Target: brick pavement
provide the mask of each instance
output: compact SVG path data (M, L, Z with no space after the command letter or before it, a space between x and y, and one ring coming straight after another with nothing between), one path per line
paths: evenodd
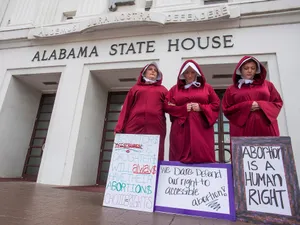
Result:
M37 184L32 182L0 182L0 225L250 225L249 223L233 222L222 220L217 220L158 213L149 213L133 211L102 207L103 193L97 192L90 192L53 188L53 186Z

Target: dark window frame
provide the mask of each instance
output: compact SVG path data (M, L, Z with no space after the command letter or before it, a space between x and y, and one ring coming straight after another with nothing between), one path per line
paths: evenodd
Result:
M35 168L40 167L40 163L39 165L30 165L29 162L31 158L40 158L41 160L43 153L43 149L42 149L47 137L36 137L36 131L47 130L48 132L48 128L37 128L39 122L49 122L50 124L51 116L50 116L49 120L41 119L39 119L40 115L44 113L51 113L52 115L52 111L50 112L41 112L43 106L46 105L52 105L54 106L56 94L43 94L41 97L38 110L35 121L34 126L28 148L23 168L22 174L22 178L26 180L32 181L36 181L37 179L38 173L33 175L28 173L28 168ZM31 154L32 153L32 149L38 149L40 147L41 151L39 155ZM53 103L49 103L49 102L44 103L44 100L49 97L54 97L54 99ZM43 144L41 145L34 145L34 140L43 140Z

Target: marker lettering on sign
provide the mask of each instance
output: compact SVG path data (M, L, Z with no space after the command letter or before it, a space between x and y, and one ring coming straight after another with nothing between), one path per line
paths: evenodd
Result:
M180 188L172 187L168 187L167 189L166 187L165 194L170 195L181 195L198 196L199 194L199 192L197 188Z
M149 185L142 185L138 184L126 183L114 181L110 181L105 187L113 191L122 192L128 192L139 193L152 194L152 187Z
M268 175L270 174L263 173L245 172L245 177L246 185L253 186L262 186L262 185L267 187L271 186L275 187L278 186L282 187L283 183L283 180L280 174L274 174Z
M195 177L194 179L182 179L180 180L180 184L188 188L192 186L192 187L196 187L198 185L198 181Z
M206 169L196 169L196 172L197 176L204 177L220 178L222 178L222 175L220 170L216 171L210 171Z
M157 198L158 206L162 200L162 205L165 206L169 204L168 202L173 202L169 207L175 208L195 210L202 210L215 213L220 211L224 213L229 211L229 207L224 205L228 199L228 188L223 185L227 185L227 178L225 184L223 179L227 176L225 169L204 167L175 166L161 165L160 171Z
M134 164L132 170L133 174L156 174L156 166L146 165L144 165Z
M285 190L267 189L261 191L259 190L253 189L249 189L249 205L253 204L258 205L264 204L265 205L269 205L273 206L280 207L284 210L284 206L282 193L287 191Z
M202 204L206 203L210 208L214 208L215 210L219 210L221 207L217 202L220 196L227 196L226 190L225 187L222 187L221 190L216 191L218 192L208 192L208 194L207 195L202 197L196 198L192 201L192 205L195 206L200 206Z
M123 172L122 173L118 172L115 172L113 171L109 173L109 178L112 180L117 180L124 183L130 183L147 184L152 183L152 182L155 178L152 177L154 176L146 176L142 174L135 174Z
M279 159L280 161L280 153L281 149L280 147L264 146L245 146L243 150L243 157L244 159L246 155L247 156L252 159L266 159L266 157L270 158L271 159Z
M186 168L182 167L184 168L174 167L174 175L193 175L194 171L193 173L192 169Z
M170 173L171 171L169 167L161 167L161 173Z
M130 208L141 208L152 209L153 207L153 203L151 197L139 196L141 195L135 194L116 194L106 193L105 196L104 203L106 203L108 205L124 206Z
M278 170L278 168L283 168L281 158L282 160L281 152L282 150L280 146L242 146L242 154L244 162L244 180L248 198L247 201L247 205L252 209L251 207L254 206L259 210L259 206L268 206L282 209L286 208L285 203L287 197L286 182L281 170L282 169Z
M171 177L169 177L168 180L169 184L177 185L178 183L178 179L180 178L175 178L175 179Z
M119 134L115 136L114 148L112 154L106 186L106 189L104 197L104 205L113 207L129 209L135 208L138 210L152 212L154 204L154 195L157 170L158 143L159 136L153 135L145 137L144 135L137 135Z

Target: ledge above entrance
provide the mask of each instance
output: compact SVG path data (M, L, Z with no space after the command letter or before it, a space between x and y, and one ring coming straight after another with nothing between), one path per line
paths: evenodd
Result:
M227 18L236 18L240 16L239 10L234 10L234 8L230 8L227 4L223 5L220 5L213 7L194 10L180 11L166 13L154 12L129 12L111 13L94 17L75 19L70 23L64 23L57 25L53 25L41 27L38 27L31 29L28 35L28 39L55 37L69 34L82 33L106 29L124 28L124 26L129 26L129 27L145 25L162 25L178 23L203 22Z

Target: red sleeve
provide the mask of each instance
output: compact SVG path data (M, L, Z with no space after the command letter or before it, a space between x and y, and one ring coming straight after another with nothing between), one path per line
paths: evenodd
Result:
M268 82L267 84L269 89L270 95L270 100L268 101L257 101L257 102L261 109L264 113L268 119L270 123L272 123L277 120L277 118L283 105L283 102L280 95L274 86L271 82Z
M168 90L163 86L162 98L162 102L165 103L166 102L166 98L168 94Z
M170 114L170 118L172 123L176 117L180 119L180 123L183 124L185 121L188 115L187 109L187 105L185 104L181 106L173 106L168 104L170 103L175 104L175 102L171 99L173 99L174 91L175 87L172 87L168 93L167 93L164 105L164 109L166 113Z
M115 132L118 133L122 133L124 128L125 127L128 116L131 109L132 104L134 101L133 102L133 97L134 97L132 89L128 92L128 93L126 97L121 111L119 116L117 124L115 128Z
M240 127L244 126L251 112L251 109L253 101L246 101L238 103L235 103L231 94L230 89L231 88L228 88L225 93L222 100L222 109L224 114L228 119L229 121L235 125Z
M208 122L209 126L213 126L218 118L219 114L220 104L220 100L219 98L211 86L209 86L209 104L200 104L201 111L200 111L205 117Z

